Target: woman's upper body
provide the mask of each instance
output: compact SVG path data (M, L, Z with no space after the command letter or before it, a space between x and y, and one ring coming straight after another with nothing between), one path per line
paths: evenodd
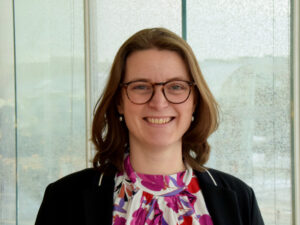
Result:
M35 225L97 225L101 224L106 225L112 224L113 214L113 199L115 183L115 174L101 176L100 172L94 169L85 169L85 170L69 175L51 184L47 187L43 201L37 217ZM208 171L198 172L200 171L193 171L197 178L205 200L206 206L211 217L214 225L264 225L263 221L252 189L242 181L230 175L210 168ZM101 177L101 186L99 183Z
M171 208L162 206L167 199L163 195L162 205L148 204L142 204L141 208L137 207L138 202L148 201L150 198L142 200L142 195L117 193L118 198L113 199L113 191L119 187L114 187L116 174L125 174L124 158L128 153L132 169L135 173L150 176L168 177L173 174L183 174L189 166L194 170L194 174L199 183L199 193L193 195L189 189L185 188L184 198L182 192L177 193L175 198L183 204L191 204L188 208L195 218L206 215L212 218L213 224L263 224L252 189L237 179L225 174L211 170L215 177L217 185L203 166L209 157L210 147L207 140L210 135L218 127L218 115L217 104L202 75L197 60L190 47L182 38L168 30L161 28L140 30L127 40L120 48L114 60L106 87L95 108L92 130L92 140L96 148L96 154L93 161L95 170L88 170L68 177L48 187L37 220L37 224L47 224L48 220L54 222L48 224L71 224L70 221L79 224L111 224L113 216L124 218L117 223L123 224L125 216L131 224L135 224L133 217L137 217L140 222L147 214L147 224L166 224L165 216L170 214L168 221L173 224L178 214L179 224L192 224L194 221L183 222L177 211L174 215ZM153 210L160 212L160 207L165 208L158 220L152 220ZM123 179L120 185L125 187L144 188L137 187L134 180L126 186L127 180ZM101 173L103 179L99 188L96 184ZM186 202L185 196L196 199L196 202ZM121 201L123 213L117 213L116 207L120 206ZM131 196L141 196L137 200ZM113 175L111 168L115 168ZM161 196L160 192L155 196Z

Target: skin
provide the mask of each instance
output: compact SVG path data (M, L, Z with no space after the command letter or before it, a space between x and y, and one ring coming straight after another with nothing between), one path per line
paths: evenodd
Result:
M147 174L173 174L185 170L185 167L182 158L182 136L188 130L195 107L194 102L194 95L193 90L186 102L179 104L173 104L168 102L163 95L161 86L156 86L154 95L150 102L142 105L138 105L133 103L127 98L125 89L122 90L122 100L118 108L119 113L124 115L125 121L129 131L130 158L133 169L137 172ZM187 68L180 55L173 51L163 50L152 49L133 52L127 59L126 64L124 83L140 79L144 79L151 82L165 82L174 78L191 81ZM160 124L155 123L155 119L164 119L166 123Z

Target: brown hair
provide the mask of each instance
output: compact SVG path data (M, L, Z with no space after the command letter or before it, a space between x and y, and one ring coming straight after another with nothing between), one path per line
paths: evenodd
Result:
M187 66L190 75L196 84L195 93L196 108L194 114L194 120L189 128L182 138L182 148L184 160L194 169L201 170L204 163L209 159L210 147L207 140L211 133L217 129L218 125L218 109L217 104L204 79L196 59L191 48L184 40L174 33L164 28L154 28L150 29L145 29L138 32L129 38L120 48L115 57L110 73L109 78L103 93L99 99L95 107L92 128L92 140L96 147L96 154L93 160L93 166L101 170L101 172L108 172L112 165L119 171L123 171L123 163L124 153L128 150L129 139L128 130L124 122L120 122L117 107L121 100L120 83L124 80L126 59L132 52L154 48L161 50L168 50L177 52L183 59Z

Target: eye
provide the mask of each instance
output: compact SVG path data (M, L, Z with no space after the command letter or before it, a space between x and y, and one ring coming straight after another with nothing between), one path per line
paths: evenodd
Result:
M181 90L185 88L180 85L173 85L172 84L171 89L176 90Z
M171 82L173 83L169 83L167 87L168 90L173 91L179 91L186 90L187 88L187 84L182 82Z
M147 85L134 85L132 88L132 89L137 90L145 90L149 88Z
M146 83L141 82L137 82L135 83L131 83L129 86L130 90L135 91L146 91L151 90L152 86Z

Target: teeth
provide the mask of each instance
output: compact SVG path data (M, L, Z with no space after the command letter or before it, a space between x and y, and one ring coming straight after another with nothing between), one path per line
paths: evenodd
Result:
M172 119L170 118L147 118L147 121L154 124L163 124L167 123Z

